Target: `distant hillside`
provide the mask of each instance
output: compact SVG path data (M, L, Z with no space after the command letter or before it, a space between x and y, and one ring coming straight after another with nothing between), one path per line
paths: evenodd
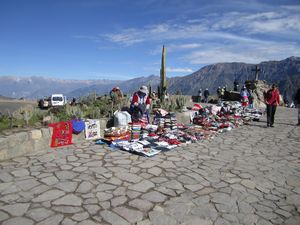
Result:
M0 95L0 100L14 100L14 98L12 98Z
M255 77L255 72L251 70L255 69L255 64L237 63L217 63L219 64L208 65L190 75L179 77L169 79L169 90L174 93L180 91L185 94L196 94L200 88L204 89L209 88L210 92L215 94L216 90L219 86L223 86L227 85L227 89L233 89L233 84L235 77L242 86L247 79L253 80ZM263 62L258 65L261 71L259 74L259 80L265 80L269 83L275 83L279 85L279 88L283 96L291 100L292 96L300 86L300 57L291 57L281 61L273 61Z
M95 92L102 95L103 94L108 94L112 88L117 86L120 87L124 94L128 94L133 93L133 92L138 90L139 87L143 85L147 85L151 84L152 88L156 91L160 81L160 77L153 75L146 77L140 77L129 80L123 81L115 81L112 85L102 84L97 84L90 86L78 89L75 90L67 94L70 96L82 96Z
M56 79L44 77L22 77L4 76L0 78L0 95L16 98L21 98L21 97L34 99L39 98L50 95L54 93L58 93L67 94L73 90L81 88L90 86L94 84L102 84L109 85L114 83L117 81L109 80L68 80Z
M113 80L64 80L39 77L29 77L25 78L9 77L0 77L0 95L16 98L24 97L29 98L37 98L49 95L53 93L61 93L67 95L68 98L82 96L95 92L98 94L108 94L112 87L118 86L122 89L124 93L132 93L138 89L141 85L151 85L153 90L157 90L157 86L159 83L159 76L152 75L147 77L140 77L125 81ZM255 64L238 63L235 62L231 63L219 63L206 66L191 74L185 76L168 78L168 89L170 93L175 93L179 91L183 94L196 95L200 87L201 89L209 88L210 92L214 95L218 86L227 86L228 89L232 89L234 80L237 79L242 86L246 79L252 80L255 76L254 68ZM259 80L265 80L269 83L277 83L283 96L290 100L295 92L300 86L300 57L291 57L281 61L272 61L262 62L258 65L261 71L259 74Z

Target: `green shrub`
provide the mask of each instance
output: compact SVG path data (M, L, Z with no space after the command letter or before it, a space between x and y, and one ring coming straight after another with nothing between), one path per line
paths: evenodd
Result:
M0 118L0 130L1 130L9 129L11 126L11 122L14 122L10 120L12 119L7 115L1 115Z

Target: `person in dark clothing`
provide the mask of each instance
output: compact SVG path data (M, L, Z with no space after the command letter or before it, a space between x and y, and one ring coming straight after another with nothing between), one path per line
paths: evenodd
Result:
M208 103L208 98L210 93L209 92L208 88L206 88L204 92L204 99L205 103Z
M296 125L300 126L300 89L299 87L295 96L294 95L294 100L298 109L298 124Z
M71 106L75 106L76 104L76 98L75 97L72 99Z
M264 94L264 99L267 106L267 127L274 127L274 120L277 106L279 105L280 101L280 97L279 91L276 86L277 85L273 84L271 89L270 89L265 93Z
M221 88L220 85L217 89L217 94L218 98L220 98L221 92Z
M253 106L254 98L253 94L250 90L249 93L249 98L248 96L249 102L249 108L252 109L253 109Z

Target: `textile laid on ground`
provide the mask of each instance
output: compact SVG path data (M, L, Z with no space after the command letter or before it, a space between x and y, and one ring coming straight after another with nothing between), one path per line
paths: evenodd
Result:
M128 125L127 127L112 127L104 130L104 138L109 141L120 140L126 140L130 139L130 135L131 135Z
M78 134L82 132L85 128L85 125L84 121L76 119L75 119L71 121L72 123L72 130L74 134Z
M53 132L51 142L51 147L57 147L61 146L68 145L72 144L72 124L69 120L68 122L61 122L50 124L49 123L49 127L53 127Z
M89 140L95 139L99 139L100 137L100 122L101 121L97 120L88 119L87 121L86 119L85 126L85 135L86 139L91 139Z
M262 113L255 109L243 108L239 102L223 102L218 106L212 105L204 108L201 106L198 107L198 111L194 113L192 118L193 124L185 125L177 122L175 113L167 113L163 110L157 110L153 120L153 124L138 122L129 123L127 127L118 128L114 127L105 130L105 137L104 141L108 143L111 148L115 148L141 155L148 156L152 156L164 151L169 151L179 146L188 144L194 142L212 138L218 133L227 132L249 121L249 119L259 119ZM96 142L96 144L103 144L103 140Z

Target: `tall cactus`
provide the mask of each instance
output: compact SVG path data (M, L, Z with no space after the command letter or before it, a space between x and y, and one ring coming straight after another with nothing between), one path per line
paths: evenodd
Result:
M163 45L162 54L162 59L160 73L160 94L159 96L162 103L164 101L164 97L167 89L166 70L166 50L164 46Z

